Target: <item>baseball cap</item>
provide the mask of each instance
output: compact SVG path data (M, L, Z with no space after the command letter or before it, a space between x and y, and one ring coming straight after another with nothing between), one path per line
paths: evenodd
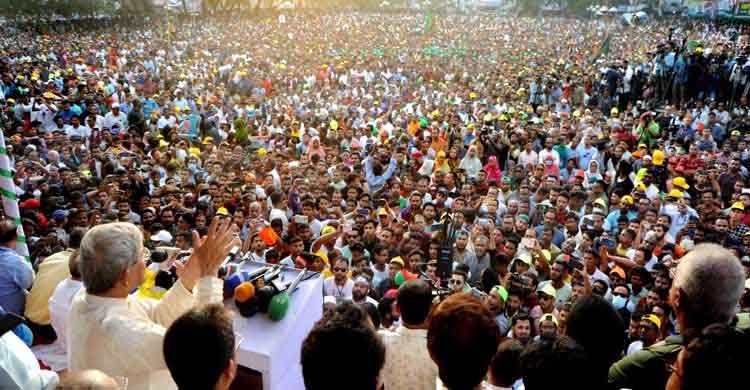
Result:
M158 241L163 243L167 243L171 242L173 238L171 234L168 231L164 230L160 230L156 234L151 236L151 240L154 241Z
M229 216L229 214L228 210L224 207L220 207L217 211L216 214L218 215L225 216Z
M683 177L675 177L672 181L673 186L680 188L682 190L686 190L690 188L690 187L687 183L685 178Z
M626 278L626 274L624 270L621 267L617 266L611 270L609 274L611 275L614 274L618 275L620 278L624 279Z
M554 323L556 325L554 326L559 326L559 323L557 319L554 315L550 313L545 313L547 314L544 314L540 317L539 322L540 324L545 321L550 321Z
M69 215L69 211L65 210L55 210L52 215L52 219L58 222L62 221L63 220Z
M676 198L682 198L683 196L683 192L679 190L675 189L672 189L667 195L667 197Z
M522 253L524 254L520 254L516 259L521 261L528 265L530 265L532 264L532 260L531 255L530 255L527 253Z
M734 202L731 207L732 210L737 210L744 211L744 204L741 202Z
M390 264L398 264L402 267L404 267L404 263L403 259L399 256L392 258L389 263Z
M542 288L537 289L537 293L541 292L542 293L556 299L556 290L551 284L547 284Z
M656 325L657 329L660 329L661 327L661 320L656 315L652 314L649 314L644 316L643 315L642 319L646 320Z
M506 302L508 297L508 293L504 286L496 285L491 289L490 294L494 294L503 300L503 302Z
M634 200L632 196L628 195L624 195L621 200L625 203L629 205L633 205L634 204Z

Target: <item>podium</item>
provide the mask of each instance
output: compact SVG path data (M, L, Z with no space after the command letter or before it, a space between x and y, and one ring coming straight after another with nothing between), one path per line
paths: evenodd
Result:
M233 300L227 300L224 305L234 313L234 331L243 339L236 353L236 358L239 365L262 373L263 390L291 390L304 389L300 358L302 342L315 324L322 316L323 297L322 292L322 283L323 279L319 274L310 279L300 283L297 290L292 294L289 312L281 321L275 322L269 319L267 314L259 313L249 318L242 317L236 309ZM283 280L292 280L302 271L286 267L282 272ZM250 272L269 264L247 261L242 270Z

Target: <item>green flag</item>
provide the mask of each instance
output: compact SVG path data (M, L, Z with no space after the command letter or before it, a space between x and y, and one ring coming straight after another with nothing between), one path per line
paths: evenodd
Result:
M425 15L424 22L423 33L427 33L431 32L434 24L434 14L432 10L431 9L427 11Z
M602 44L597 53L592 59L591 61L592 63L596 61L602 56L607 55L610 49L610 36L608 35L602 43Z

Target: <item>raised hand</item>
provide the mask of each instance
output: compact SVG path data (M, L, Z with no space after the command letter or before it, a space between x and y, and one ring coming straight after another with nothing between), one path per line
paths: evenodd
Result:
M197 232L193 230L193 252L185 266L181 271L180 279L185 287L190 291L200 278L207 276L217 276L219 267L223 260L228 254L233 244L234 236L230 219L214 218L205 237L201 238Z

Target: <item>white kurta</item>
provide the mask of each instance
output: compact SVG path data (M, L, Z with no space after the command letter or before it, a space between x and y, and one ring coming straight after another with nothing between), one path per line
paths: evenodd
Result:
M47 345L38 345L32 348L33 351L37 358L43 362L53 370L59 372L68 369L67 354L67 344L66 340L68 325L68 314L71 308L73 299L83 287L82 282L67 278L57 286L49 300L49 309L52 326L57 334L57 338L54 343Z
M222 281L214 277L204 277L196 284L194 296L179 281L158 301L153 299L130 296L126 299L97 297L83 292L75 297L69 318L68 337L68 348L69 366L72 371L79 371L87 369L98 369L111 376L122 376L128 378L128 390L162 390L175 389L176 386L167 369L162 350L163 340L167 327L181 315L194 306L212 303L222 303L223 285Z
M7 331L0 339L0 389L7 390L42 390L55 388L59 381L58 376L54 372L40 369L37 361L34 355L24 342L20 339L11 331Z

